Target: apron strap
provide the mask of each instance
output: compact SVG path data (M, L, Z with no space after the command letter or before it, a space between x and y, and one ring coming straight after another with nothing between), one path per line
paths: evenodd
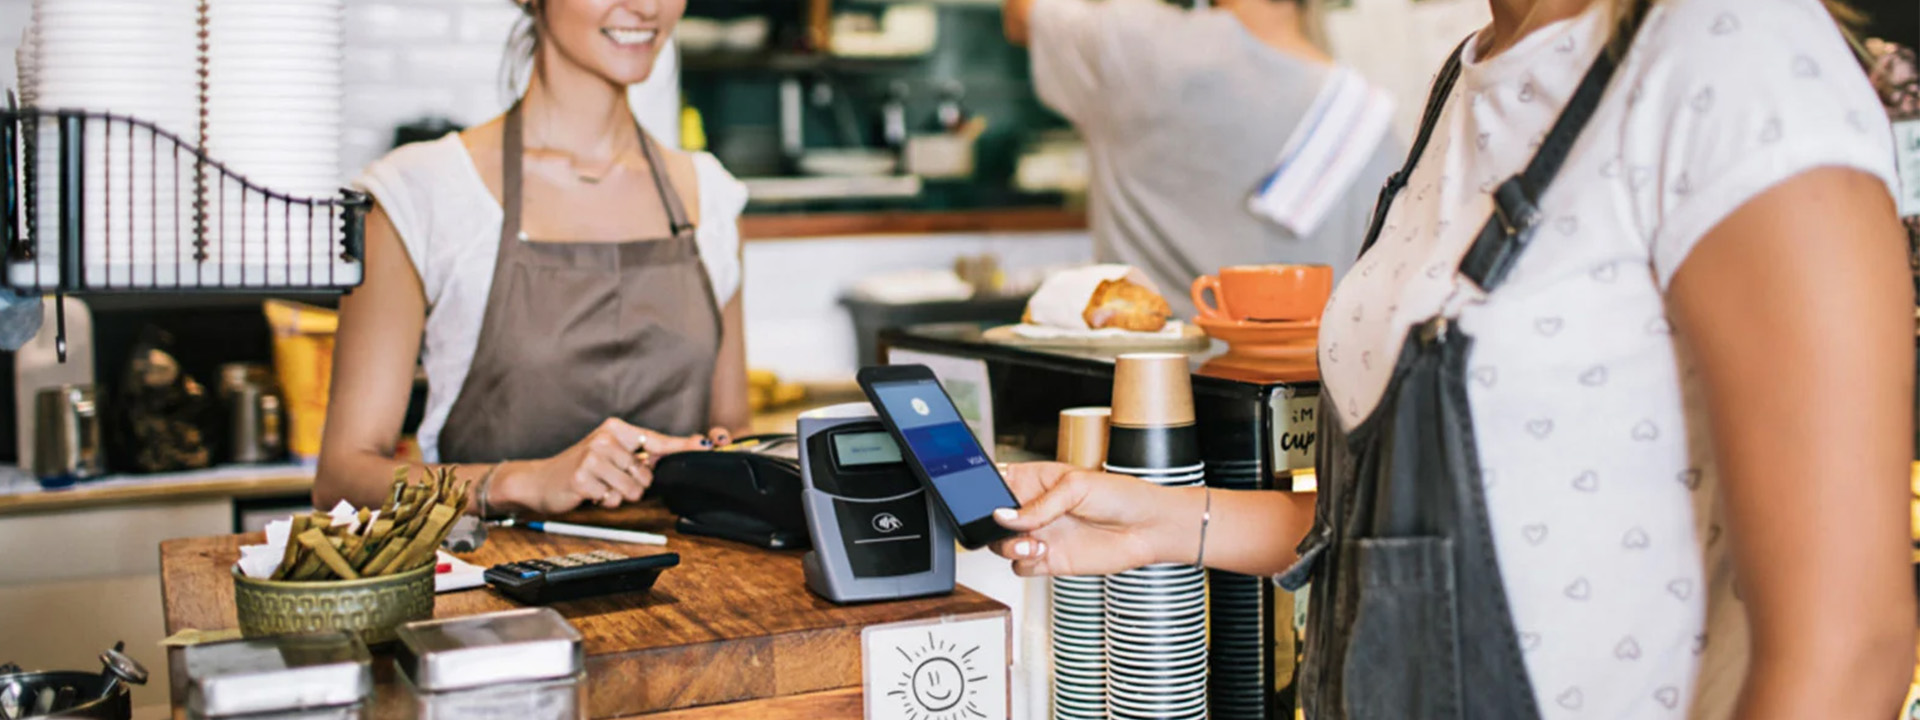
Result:
M1377 242L1388 210L1393 200L1405 186L1424 151L1461 70L1461 56L1471 36L1458 45L1450 55L1431 89L1415 141L1400 169L1390 176L1380 192L1369 229L1360 252L1361 256Z
M655 140L642 128L637 128L639 132L643 153L649 165L651 174L667 212L672 236L678 237L693 228L681 198L675 189L663 164L660 154L655 147Z
M1540 220L1538 202L1561 168L1583 130L1597 109L1617 68L1614 50L1603 48L1529 163L1520 173L1501 183L1493 192L1494 211L1459 265L1458 272L1489 293L1502 283L1531 238ZM1625 30L1625 37L1630 39L1637 34L1639 18Z
M524 148L521 103L517 101L507 110L503 123L502 154L502 190L501 203L503 214L501 237L503 245L517 240L522 224L522 165Z

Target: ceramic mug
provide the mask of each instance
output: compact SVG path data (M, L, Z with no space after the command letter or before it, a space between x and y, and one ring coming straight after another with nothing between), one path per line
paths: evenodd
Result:
M1216 275L1197 278L1191 286L1191 297L1200 315L1206 319L1228 321L1305 321L1318 319L1332 291L1333 275L1331 266L1274 264L1224 267ZM1207 303L1205 295L1210 290L1218 303Z

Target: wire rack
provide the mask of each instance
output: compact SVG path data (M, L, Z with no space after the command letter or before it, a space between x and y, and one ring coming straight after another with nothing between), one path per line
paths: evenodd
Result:
M33 294L272 292L346 291L360 284L363 274L364 220L371 203L366 193L343 189L329 197L301 197L273 190L233 170L190 141L140 118L85 109L0 108L0 210L4 211L0 245L6 271L0 285Z

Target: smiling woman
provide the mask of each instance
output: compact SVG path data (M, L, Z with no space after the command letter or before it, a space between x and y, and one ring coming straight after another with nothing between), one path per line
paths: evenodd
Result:
M711 156L664 148L637 125L625 98L626 87L646 80L685 8L685 0L530 0L507 57L517 67L531 61L525 93L504 115L462 133L403 147L369 167L356 183L376 199L367 227L367 277L364 286L342 302L331 403L315 494L322 507L342 498L373 505L387 486L416 357L425 368L430 389L418 439L428 465L446 464L478 486L470 512L563 512L587 502L611 507L638 500L651 482L652 462L660 455L724 443L749 421L741 328L738 220L746 192Z

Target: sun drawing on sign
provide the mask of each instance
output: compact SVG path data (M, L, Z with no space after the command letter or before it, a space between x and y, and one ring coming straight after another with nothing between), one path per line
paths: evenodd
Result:
M950 642L937 641L930 632L925 643L915 649L895 648L905 658L908 669L899 675L887 696L896 699L904 709L907 720L961 720L989 717L978 706L979 685L989 679L975 665L974 657L981 647L962 648Z

